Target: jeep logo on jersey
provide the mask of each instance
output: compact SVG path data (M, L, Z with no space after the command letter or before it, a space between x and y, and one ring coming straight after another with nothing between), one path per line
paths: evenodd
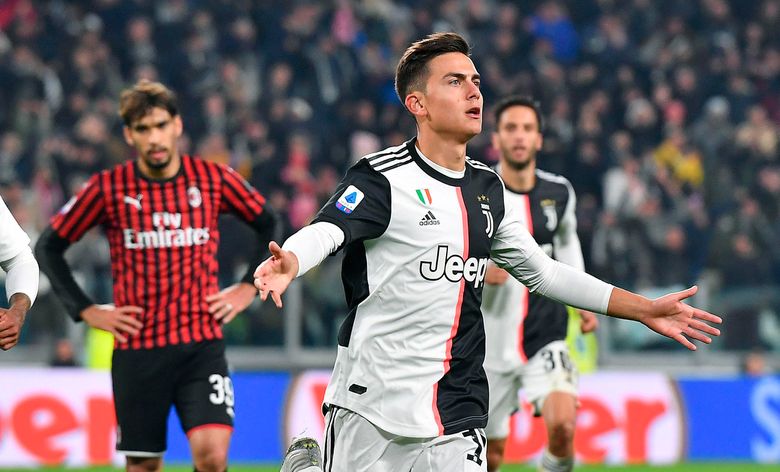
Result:
M358 205L360 204L364 197L364 193L352 185L349 185L342 195L340 196L335 205L341 211L347 214L351 214Z
M427 280L438 280L443 277L452 282L458 282L462 279L472 283L476 289L483 285L487 268L487 258L480 258L470 257L464 260L459 254L448 255L448 246L440 244L437 248L436 260L432 261L420 261L420 274Z

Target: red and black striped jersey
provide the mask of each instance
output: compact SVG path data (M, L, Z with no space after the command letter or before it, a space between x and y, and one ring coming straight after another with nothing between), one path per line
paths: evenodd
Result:
M109 241L114 289L114 303L118 306L134 305L144 309L140 317L144 327L137 336L128 336L128 343L116 343L117 349L143 349L222 338L221 326L208 312L207 296L219 292L217 254L219 239L217 222L219 213L229 212L251 224L264 210L265 198L230 167L182 155L180 171L174 177L164 180L149 179L140 172L134 160L93 175L80 191L52 219L51 226L56 235L72 243L78 240L93 226L102 225Z

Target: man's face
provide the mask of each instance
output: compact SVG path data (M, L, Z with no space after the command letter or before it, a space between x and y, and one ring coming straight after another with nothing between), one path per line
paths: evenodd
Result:
M424 113L417 119L427 122L432 129L442 135L448 135L464 143L481 132L483 100L480 90L480 77L471 59L462 53L447 53L436 57L428 62L428 75L425 92L415 92L424 108Z
M492 136L492 145L501 152L500 158L501 164L517 170L523 169L535 161L536 152L542 148L542 135L539 129L539 124L534 110L528 106L516 105L505 109L501 114L497 125L497 129Z
M166 110L155 106L146 115L124 128L125 141L137 150L139 162L145 169L154 173L160 172L167 168L171 163L178 160L177 140L182 135L182 124L181 119L178 115L174 117Z

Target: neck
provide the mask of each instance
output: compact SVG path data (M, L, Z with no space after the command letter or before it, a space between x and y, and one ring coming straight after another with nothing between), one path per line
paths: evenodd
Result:
M525 166L519 169L508 165L503 158L500 165L501 171L501 176L507 187L515 191L524 193L529 192L534 188L536 178L535 173L536 167L535 162L531 161Z
M417 145L422 153L429 159L442 167L456 171L463 171L465 168L465 161L467 140L465 141L448 136L443 136L425 127L420 127L417 139Z
M178 173L181 166L181 160L180 156L177 152L171 158L170 162L164 168L155 168L148 166L146 162L142 158L138 158L138 168L143 175L150 179L157 180L164 180L172 178Z

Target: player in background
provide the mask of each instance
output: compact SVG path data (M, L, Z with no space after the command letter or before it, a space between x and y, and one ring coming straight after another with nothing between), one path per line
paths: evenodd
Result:
M231 168L178 153L177 141L184 130L174 94L160 83L142 81L122 93L119 108L125 141L137 151L137 158L93 175L81 190L53 218L35 248L42 267L71 317L116 336L112 362L112 379L117 422L117 451L126 455L127 471L160 470L166 448L167 416L174 405L191 447L195 471L225 471L234 415L234 394L225 356L222 327L253 302L256 292L251 282L254 263L240 282L219 291L217 277L218 215L230 211L253 228L264 245L272 238L277 228L277 217L260 194ZM110 245L115 303L108 305L96 305L77 284L63 256L67 248L96 224L103 226ZM248 251L258 258L265 250Z
M489 420L486 428L488 472L496 472L503 461L511 414L518 410L518 388L523 388L536 416L543 415L548 435L548 445L542 460L541 470L549 472L571 471L573 462L573 444L577 402L577 369L570 359L566 339L568 324L568 312L566 306L554 300L529 292L527 287L493 264L488 265L482 307L485 322L486 346L485 367L490 387ZM536 155L542 147L543 123L540 107L532 98L515 96L503 100L495 108L496 131L492 134L492 146L499 151L499 163L496 169L504 182L506 204L518 208L522 222L546 254L579 270L584 270L582 251L576 229L576 196L567 178L537 169ZM597 328L598 320L593 313L581 310L582 330L585 334Z
M5 351L10 349L18 343L25 317L35 300L38 291L39 277L39 269L36 261L29 246L30 239L17 222L0 196L0 266L6 273L5 285L9 308L0 308L0 349Z
M403 55L396 70L396 90L405 107L416 119L417 138L360 159L347 173L329 202L323 207L313 223L289 237L281 248L274 242L269 245L272 256L257 268L254 280L263 300L270 296L279 307L288 284L337 250L345 250L342 274L349 311L339 333L337 358L325 396L324 470L359 472L408 471L486 471L484 432L488 411L488 383L483 367L485 340L480 303L489 258L532 290L574 306L640 322L694 350L694 344L684 336L707 343L720 331L705 322L721 322L718 317L681 302L695 293L696 287L651 300L608 284L548 257L534 241L514 208L505 204L504 187L495 171L466 157L467 142L481 131L483 103L479 77L464 39L453 33L436 33L412 44Z

